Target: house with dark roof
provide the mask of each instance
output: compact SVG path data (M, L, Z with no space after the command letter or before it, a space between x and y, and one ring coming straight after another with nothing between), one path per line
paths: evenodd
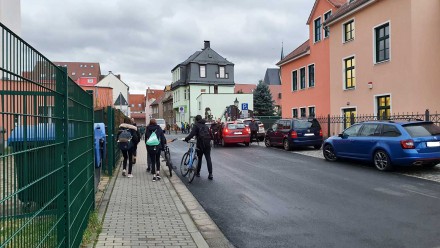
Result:
M301 44L276 64L280 67L281 85L283 95L281 102L283 118L301 117L321 115L327 115L330 110L330 75L329 62L330 58L329 45L329 38L331 34L330 29L324 29L323 23L333 15L347 0L316 0L308 18L307 23L309 31L309 39Z
M268 85L281 85L280 73L280 69L278 68L268 68L266 71L263 82Z
M431 112L440 111L440 100L437 89L439 84L440 72L438 68L440 61L440 32L433 30L439 30L440 22L440 1L400 0L356 0L344 3L324 24L331 30L330 45L330 91L331 103L330 114L342 116L359 115L375 115L385 119L389 117L394 113L423 113L428 108Z
M191 55L188 59L177 65L171 70L173 79L171 86L173 93L173 106L176 116L176 122L190 122L196 116L199 111L200 104L196 99L202 94L234 94L234 64L223 57L211 48L210 41L204 41L204 47L201 51L197 51Z

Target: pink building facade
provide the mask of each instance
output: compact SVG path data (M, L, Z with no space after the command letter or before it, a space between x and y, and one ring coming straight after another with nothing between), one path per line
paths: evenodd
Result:
M440 32L438 32L440 24L440 1L434 0L355 0L340 7L324 25L330 28L330 114L340 116L359 115L363 114L376 115L387 118L392 114L417 112L422 113L428 108L431 112L440 111L439 85L440 81Z

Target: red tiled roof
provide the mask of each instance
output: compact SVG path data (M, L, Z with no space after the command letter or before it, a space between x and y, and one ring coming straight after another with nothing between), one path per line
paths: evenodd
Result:
M335 7L338 8L347 3L347 0L326 0ZM312 9L309 15L309 17L306 24L309 24L311 20L313 14L316 8L318 3L321 0L316 0Z
M164 90L155 89L151 89L149 87L146 91L146 93L147 101L153 99L158 99L160 97L164 94Z
M278 66L280 66L285 63L295 59L296 58L301 55L303 55L307 53L310 49L309 40L307 40L307 41L300 45L300 46L290 53L283 59L276 64Z
M145 119L146 117L146 113L130 113L130 115L132 118L141 119Z
M134 106L130 108L132 109L130 110L133 112L145 111L145 96L142 94L129 94L128 97L128 102L129 106ZM140 108L139 106L140 103Z
M350 13L351 12L355 11L366 4L373 3L377 1L378 0L355 0L352 2L351 3L347 2L341 7L332 15L326 21L324 24L325 25L331 24L333 22L337 20L343 16Z
M95 62L53 62L55 65L60 66L67 66L68 74L68 75L72 80L76 82L80 77L95 77L98 79L100 78L101 74L100 68L100 64Z
M253 93L253 90L258 86L255 84L235 84L235 87L234 92L237 93L240 91L241 91L246 94L249 93Z

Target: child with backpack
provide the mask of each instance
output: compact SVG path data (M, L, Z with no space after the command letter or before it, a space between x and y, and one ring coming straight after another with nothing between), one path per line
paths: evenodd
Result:
M161 179L160 174L160 155L161 151L165 148L167 142L165 138L164 132L159 125L157 125L156 119L152 118L146 130L146 143L148 155L151 161L151 172L153 175L153 182Z
M123 168L122 175L126 177L127 169L127 159L128 161L128 178L132 178L133 155L135 151L136 147L140 140L137 130L137 126L132 125L130 118L124 119L124 123L120 124L119 129L117 136L117 143L122 153L124 158L123 163Z

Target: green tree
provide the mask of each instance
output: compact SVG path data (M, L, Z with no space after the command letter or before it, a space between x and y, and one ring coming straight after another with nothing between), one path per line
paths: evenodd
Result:
M263 83L262 79L261 81L260 79L259 83L253 93L254 101L254 115L261 116L273 116L274 114L274 100L272 99L272 95L269 88L267 84Z

